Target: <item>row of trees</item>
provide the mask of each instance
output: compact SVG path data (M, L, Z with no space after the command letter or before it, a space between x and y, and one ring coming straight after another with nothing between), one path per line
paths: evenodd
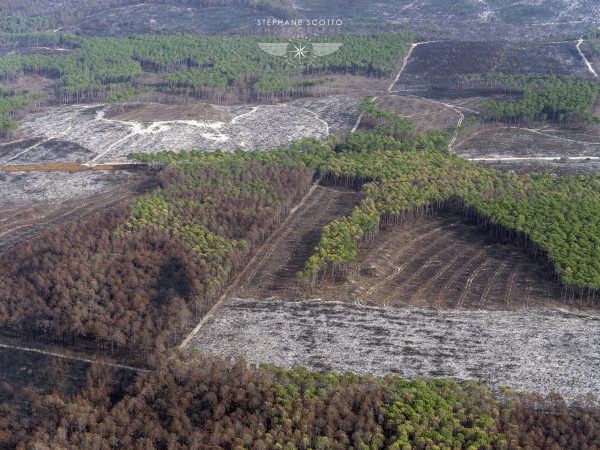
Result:
M596 175L576 177L555 177L549 174L516 175L496 172L442 151L429 150L425 151L379 148L372 151L339 153L321 166L321 170L336 174L345 173L349 177L357 176L374 178L380 181L365 184L363 188L365 196L361 204L350 216L331 223L324 229L315 253L309 260L303 275L314 279L326 268L344 263L350 267L357 258L358 241L365 235L376 231L381 216L401 216L408 210L425 206L437 201L455 196L462 198L466 204L474 206L494 223L525 233L546 252L564 284L594 289L600 288L599 239L600 225L594 212L600 207L600 177Z
M496 101L488 99L484 103L485 111L483 115L484 120L506 121L511 123L526 120L543 120L600 123L600 119L591 112L598 98L599 88L597 83L580 80L563 80L554 76L549 77L531 78L521 78L504 81L509 86L516 86L523 94L523 98L516 102L508 102Z
M127 39L97 38L67 35L60 39L53 33L47 40L57 46L61 45L73 50L60 55L26 54L14 54L0 58L0 78L9 78L25 73L34 73L57 80L57 92L64 98L83 98L118 87L126 92L137 86L149 86L159 90L179 89L183 93L199 96L208 94L207 88L214 89L216 93L232 91L256 95L290 95L291 89L298 93L333 80L326 77L319 80L304 79L307 75L345 73L385 76L394 73L405 50L404 44L411 36L400 33L386 33L370 35L351 35L335 37L335 41L342 44L341 48L329 56L301 58L274 56L261 50L258 44L266 39L277 40L277 38L262 38L246 36L188 36L184 35L136 36ZM3 36L4 41L21 44L31 41L35 35ZM328 42L324 37L318 41Z
M244 362L198 356L192 359L186 354L186 361L170 360L158 371L139 375L133 380L92 368L83 387L70 395L54 390L44 394L3 385L0 389L0 447L5 448L68 448L105 449L129 448L158 449L236 449L240 448L300 450L315 449L496 449L533 449L594 450L599 449L600 407L594 399L582 399L569 406L557 393L547 396L515 394L507 390L496 392L474 382L404 380L391 376L382 379L349 374L315 373L298 367L290 370L268 367L253 370Z
M11 95L0 91L0 137L5 137L9 132L17 127L17 125L14 119L14 115L18 109L26 106L28 102L27 97L22 95Z
M40 32L50 30L58 26L58 22L47 17L39 16L25 18L20 16L4 14L0 9L0 32L7 33L19 33Z
M8 136L13 130L17 128L17 121L25 113L38 108L46 101L46 94L33 93L28 90L14 89L4 89L0 88L0 139Z
M537 174L522 175L502 173L469 162L446 152L447 138L436 132L423 135L410 133L410 139L398 140L388 134L395 130L386 126L350 134L346 146L309 139L269 152L208 153L197 151L135 156L147 160L167 163L170 167L159 175L161 190L134 200L131 208L102 218L67 225L0 257L0 325L26 332L82 336L123 346L163 348L175 344L190 325L207 311L230 278L242 268L254 250L284 218L289 207L306 190L315 169L332 181L352 185L363 184L364 198L350 216L332 222L324 228L315 252L309 259L301 276L314 282L327 270L345 270L358 260L358 242L378 232L380 220L401 220L409 210L419 211L455 196L484 216L487 222L526 235L549 259L559 278L570 287L600 289L600 222L596 219L600 203L600 176L560 177Z

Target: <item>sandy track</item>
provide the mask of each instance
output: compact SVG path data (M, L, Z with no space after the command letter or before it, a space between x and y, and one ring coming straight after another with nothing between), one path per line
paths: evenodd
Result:
M127 121L107 117L110 106L102 105L69 106L48 108L39 113L30 116L22 122L23 129L41 141L28 145L13 145L2 158L8 161L22 160L26 154L28 162L71 160L95 163L114 160L124 160L132 152L154 153L163 150L177 150L197 148L205 150L270 149L305 137L324 138L330 133L329 123L319 116L318 111L290 104L224 108L227 116L236 116L231 119L179 120L160 120L147 122Z
M320 186L318 184L319 180L313 184L306 194L295 207L291 209L288 216L276 231L271 235L229 287L225 291L219 299L182 342L179 347L186 348L189 343L202 327L219 309L225 300L231 296L234 292L244 286L250 278L254 277L257 271L256 267L261 267L273 252L282 236L289 232L291 225L298 215L302 214L306 204L312 202L314 197Z
M322 227L337 218L350 214L355 204L359 201L360 193L355 191L318 186L313 196L291 220L286 229L272 244L265 256L244 281L235 293L236 297L251 298L258 296L262 298L274 297L281 298L287 298L291 296L302 295L303 291L296 281L296 273L303 269L305 262L310 256L320 237Z
M399 80L401 76L407 65L409 59L412 53L417 46L427 44L436 41L428 41L424 42L412 43L407 52L403 60L402 64L397 73L394 79L388 87L384 93L385 94L390 94L392 91L395 85ZM357 130L365 114L361 112L358 117L353 127L350 132L353 133ZM380 97L376 96L371 100L375 101Z
M580 38L577 43L576 48L579 54L587 68L590 73L596 78L598 78L598 75L589 61L581 49L581 45L584 41L583 38Z
M39 348L20 346L0 343L0 348L10 349L24 352L41 354L44 355L54 357L71 361L75 361L87 363L92 363L106 366L119 369L124 369L139 372L148 372L149 370L128 365L99 360L90 359L69 354L62 353L54 351L47 351Z

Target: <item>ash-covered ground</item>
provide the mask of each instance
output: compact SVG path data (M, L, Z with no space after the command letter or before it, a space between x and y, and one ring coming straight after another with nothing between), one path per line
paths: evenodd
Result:
M239 5L225 6L213 1L213 6L206 6L201 2L185 2L174 0L122 2L109 8L97 7L97 2L89 2L88 11L80 18L68 22L61 30L95 35L128 36L133 34L156 33L256 34L269 33L287 35L299 33L338 33L390 31L407 25L421 36L476 40L481 38L506 40L545 39L551 36L579 34L597 23L600 6L596 0L496 0L492 2L484 0L380 0L373 2L338 0L291 0L292 8L284 12L270 7L267 1L261 6ZM308 20L321 18L342 20L342 25L321 27L260 26L257 19L285 17ZM50 16L60 15L65 3L52 0L38 0L27 4L26 14ZM79 8L85 8L87 2L81 2Z
M230 356L244 355L251 363L269 363L285 366L298 364L317 370L349 371L377 375L392 373L404 377L435 377L478 380L494 386L508 386L517 390L544 392L557 391L570 400L581 394L600 394L600 313L545 309L523 309L511 311L435 310L408 308L377 308L346 304L314 301L302 302L282 302L233 299L226 302L215 316L195 336L190 346L209 353Z
M131 180L131 175L125 172L93 171L77 172L73 173L67 172L0 172L0 206L48 203L60 203L68 201L83 200L108 190L117 188L126 184Z
M107 117L108 105L51 107L22 121L22 128L31 138L16 142L0 145L0 163L15 164L60 161L90 162L97 163L106 161L125 160L131 152L145 152L150 153L166 150L200 149L209 150L262 149L267 150L306 137L323 138L333 131L328 122L338 131L345 126L349 129L354 118L346 115L358 116L357 101L343 96L293 104L219 107L231 120L207 119L166 120L142 122L131 120L120 120ZM349 113L344 111L349 102L355 106Z

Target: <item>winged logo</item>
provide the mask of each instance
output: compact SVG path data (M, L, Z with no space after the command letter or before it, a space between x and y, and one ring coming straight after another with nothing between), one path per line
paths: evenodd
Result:
M258 43L258 45L262 50L271 55L279 57L290 56L299 58L303 58L310 54L314 55L316 57L321 57L330 55L340 49L343 44L341 43L311 43L312 49L307 51L307 46L300 46L294 45L294 47L290 54L288 50L290 43Z
M287 49L289 45L288 43L258 43L259 47L265 52L274 56L286 56L287 52Z
M332 54L338 50L339 50L343 43L313 43L312 46L313 54L320 57L325 56Z

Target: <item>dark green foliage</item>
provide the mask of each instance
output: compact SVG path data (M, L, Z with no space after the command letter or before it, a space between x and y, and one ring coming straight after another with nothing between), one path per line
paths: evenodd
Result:
M39 100L43 98L43 95L37 94L32 94L27 91L4 90L0 88L0 136L4 136L17 127L17 124L14 117L20 109L26 107L31 100Z
M566 284L596 289L600 288L600 223L596 212L600 207L600 175L558 177L540 174L519 175L498 172L465 160L446 151L447 140L441 135L417 135L405 141L377 132L360 131L349 135L346 149L338 153L325 143L309 140L269 153L261 152L239 153L237 158L250 159L257 158L272 161L291 158L327 173L365 180L377 180L364 185L364 199L351 216L333 222L325 227L315 253L308 261L303 276L314 277L327 267L352 263L357 259L358 241L367 234L377 231L381 216L396 216L407 210L452 197L462 198L466 204L475 207L493 223L527 234L547 253L562 281ZM175 154L166 152L154 155L137 155L142 159L172 163L196 162L216 156L198 152Z
M350 217L333 222L325 228L315 255L309 259L306 274L312 276L330 264L355 261L357 257L357 238L376 230L381 215L400 215L402 211L454 196L462 198L467 204L475 207L494 223L526 233L547 252L562 280L566 283L595 289L600 288L600 269L598 248L600 232L600 222L596 213L600 205L600 176L559 177L532 174L523 176L496 172L442 151L413 151L399 152L395 149L380 149L374 152L348 152L336 154L321 166L321 170L337 174L342 173L381 180L364 185L365 197L361 204Z
M34 54L14 54L0 58L0 77L12 77L22 73L35 73L56 79L58 93L68 99L76 99L100 92L123 91L142 85L165 91L201 95L208 88L223 92L247 91L256 95L285 93L294 88L307 88L333 81L331 77L303 79L314 74L349 73L382 76L393 73L402 58L409 34L395 34L351 35L317 39L326 42L341 42L341 48L330 56L300 58L272 56L257 45L263 42L288 42L279 38L248 36L198 36L182 35L160 36L134 36L126 39L98 38L67 35L57 38L57 32L51 35L41 34L36 37L52 46L60 45L73 49L70 53L52 55ZM3 35L3 40L14 45L35 44L36 35Z
M595 57L600 57L600 40L597 39L593 39L588 41L589 46L592 53Z
M523 92L523 98L516 102L500 102L492 100L485 100L485 108L484 119L489 120L517 121L525 119L538 120L599 122L599 118L593 115L592 110L598 96L599 86L595 83L578 80L570 80L564 81L557 77L527 78L513 77L509 80L505 79L505 84L515 86Z
M327 173L365 180L378 180L364 185L364 198L351 216L334 221L323 229L322 236L314 254L308 261L303 275L312 278L328 267L353 263L358 258L358 242L364 236L377 230L381 216L398 216L404 211L454 196L462 198L466 204L474 206L494 223L529 235L534 242L547 252L559 276L566 284L596 289L600 288L600 221L596 212L600 209L600 175L558 177L548 174L519 175L499 172L465 160L446 151L447 140L417 136L418 148L384 134L361 131L349 135L346 151L335 152L331 146L319 141L307 140L273 152L259 152L239 153L237 157L245 159L259 158L274 161L291 158ZM179 154L165 152L154 155L137 155L140 159L179 164L202 161L216 156L200 152L187 152Z

